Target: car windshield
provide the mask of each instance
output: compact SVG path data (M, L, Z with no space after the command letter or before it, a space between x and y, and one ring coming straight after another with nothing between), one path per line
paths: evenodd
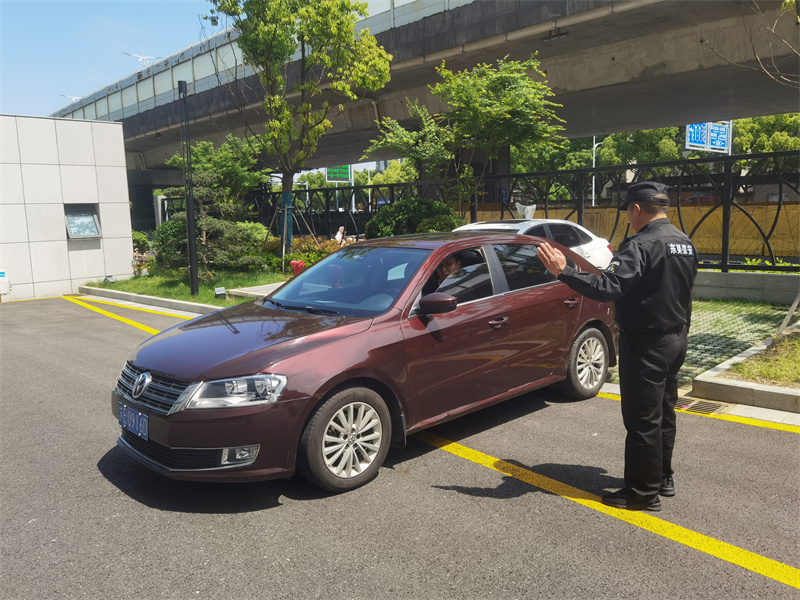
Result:
M353 317L374 316L384 312L393 305L402 290L429 255L431 251L411 248L352 246L333 253L296 277L273 294L264 303L280 309L302 311L318 314L336 314Z

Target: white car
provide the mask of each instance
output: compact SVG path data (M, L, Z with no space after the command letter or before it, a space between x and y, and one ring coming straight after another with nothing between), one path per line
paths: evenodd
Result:
M612 259L613 254L608 240L597 236L578 224L566 220L548 219L537 219L521 220L510 219L509 220L478 222L458 227L453 231L489 231L507 233L517 233L551 239L569 248L584 258L599 269L604 270Z

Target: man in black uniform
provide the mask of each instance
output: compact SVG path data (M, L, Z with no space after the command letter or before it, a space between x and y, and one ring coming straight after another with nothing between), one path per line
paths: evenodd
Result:
M627 209L628 219L636 234L623 240L617 253L605 271L599 274L579 272L567 265L563 253L544 242L540 247L539 256L546 268L574 290L594 300L615 302L617 322L620 326L619 363L622 414L626 431L624 489L603 496L603 503L633 510L661 511L659 494L672 497L675 493L672 464L676 427L677 375L685 359L691 314L691 292L697 270L698 259L696 251L689 238L669 222L666 212L669 202L666 185L651 181L632 184L619 208Z

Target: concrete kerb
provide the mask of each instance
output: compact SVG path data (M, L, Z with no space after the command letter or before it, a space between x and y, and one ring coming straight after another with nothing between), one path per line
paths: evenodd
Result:
M79 286L79 293L84 294L105 297L114 299L140 303L169 309L201 314L207 314L222 309L223 307L212 305L163 298L103 288L98 288L87 286ZM278 283L233 290L228 290L228 295L242 297L259 298L269 294L284 283Z
M691 388L686 387L680 390L682 396L705 399L796 413L800 413L800 390L752 383L717 377L733 364L744 360L766 349L773 343L772 338L768 339L694 378ZM88 286L80 286L79 293L151 305L169 309L205 314L220 310L219 306L194 303ZM229 294L244 297L262 297L283 284L278 283L237 290L229 290ZM609 392L618 394L618 385ZM786 333L800 331L800 329L796 327Z
M718 377L733 365L743 361L765 350L774 344L774 339L771 337L695 377L692 382L691 396L708 400L753 406L796 413L800 413L800 389L780 387ZM800 328L795 327L786 334L800 332Z
M168 309L201 314L206 314L220 310L222 307L210 305L169 299L115 290L85 286L80 286L78 291L82 294L104 297L155 306Z

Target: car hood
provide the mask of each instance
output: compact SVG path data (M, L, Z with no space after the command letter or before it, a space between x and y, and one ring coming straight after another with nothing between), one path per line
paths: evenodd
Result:
M130 359L137 368L154 371L171 378L187 381L207 380L255 373L284 358L369 329L373 319L310 314L269 308L249 302L203 316L169 329L151 338L138 347Z

